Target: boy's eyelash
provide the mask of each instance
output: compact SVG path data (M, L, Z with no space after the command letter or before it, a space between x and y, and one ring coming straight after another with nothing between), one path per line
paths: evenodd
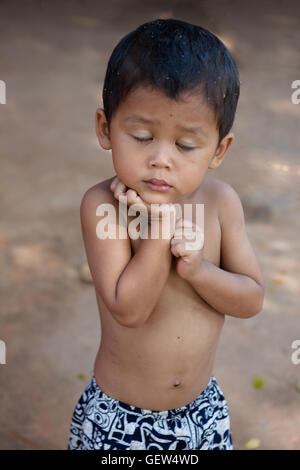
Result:
M141 143L151 140L151 138L139 138L135 136L132 137L138 142ZM188 147L178 144L177 144L179 147L186 151L190 151L194 149L193 147Z

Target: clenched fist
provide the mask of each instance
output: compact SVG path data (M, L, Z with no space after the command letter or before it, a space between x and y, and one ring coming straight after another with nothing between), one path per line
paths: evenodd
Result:
M176 223L174 235L171 241L171 253L177 258L176 269L177 274L184 279L187 279L195 274L202 260L204 241L204 232L202 228L191 221L180 218Z

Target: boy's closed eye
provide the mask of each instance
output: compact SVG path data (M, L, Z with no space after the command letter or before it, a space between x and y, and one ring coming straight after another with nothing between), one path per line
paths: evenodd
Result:
M142 143L146 142L150 140L152 140L152 138L142 138L132 135L133 138L140 143ZM190 151L195 149L197 147L188 147L181 144L177 144L182 150L186 151Z

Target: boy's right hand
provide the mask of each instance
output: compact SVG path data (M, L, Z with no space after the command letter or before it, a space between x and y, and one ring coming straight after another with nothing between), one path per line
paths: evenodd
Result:
M110 188L110 190L114 193L114 197L118 200L119 200L120 196L126 196L128 206L137 205L142 209L140 210L146 212L147 210L147 206L145 202L137 195L136 191L129 188L117 177L115 177L111 183Z
M174 234L176 225L176 221L178 217L176 210L176 206L171 203L159 204L157 209L152 204L150 205L143 200L137 193L136 191L128 187L116 176L111 183L110 189L114 194L114 196L118 201L120 196L126 196L128 206L134 206L136 210L139 210L142 216L147 216L148 225L155 222L161 221L165 218L170 218L170 232L168 232L168 238L172 238Z

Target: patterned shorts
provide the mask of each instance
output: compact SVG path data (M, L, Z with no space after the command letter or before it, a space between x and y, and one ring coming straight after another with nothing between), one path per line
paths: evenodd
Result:
M227 402L214 376L212 376L208 385L194 401L182 407L164 411L156 411L138 408L115 399L107 395L98 387L94 374L76 405L71 421L68 450L177 450L194 449L209 450L213 449L226 450L233 450Z

